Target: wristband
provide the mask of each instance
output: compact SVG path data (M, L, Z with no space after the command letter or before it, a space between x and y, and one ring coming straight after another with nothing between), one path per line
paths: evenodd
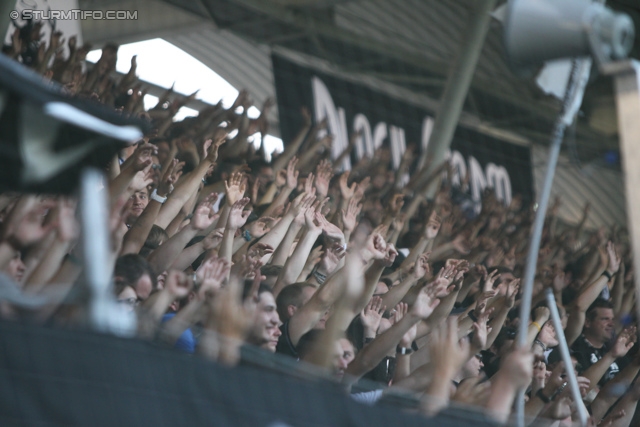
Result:
M535 339L534 342L534 344L536 344L540 346L543 350L543 352L546 352L548 349L546 345L544 343L537 339Z
M162 197L157 194L157 189L154 189L150 196L150 199L154 200L162 204L166 203L167 197Z
M414 351L418 351L419 349L419 348L415 340L414 340L411 345L411 347Z
M244 232L242 234L243 238L248 242L251 241L252 237L249 231L248 230L244 230Z
M414 352L413 351L411 348L402 347L398 345L396 348L396 353L402 355L409 355Z
M477 322L478 320L477 316L475 316L474 311L475 310L473 310L468 313L468 316L472 321Z
M313 277L318 281L321 285L324 284L327 278L327 276L322 274L317 271L317 266L312 272Z
M613 276L613 274L612 274L607 270L605 270L602 274L602 276L605 276L609 279L607 280L611 280Z
M544 395L543 390L544 389L539 389L536 394L536 396L546 404L550 403L552 400L552 399Z
M538 323L534 321L535 322L531 322L531 325L533 325L537 327L539 333L541 331L542 327Z

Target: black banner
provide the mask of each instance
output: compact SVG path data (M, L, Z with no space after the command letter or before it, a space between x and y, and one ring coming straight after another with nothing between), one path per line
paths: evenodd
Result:
M323 72L299 65L281 56L273 54L272 58L282 137L286 145L298 131L300 124L300 107L305 106L311 109L316 120L328 118L329 132L335 137L331 155L335 158L348 146L349 137L359 130L363 135L358 138L352 158L346 160L342 167L349 170L352 161L356 161L363 156L372 154L377 147L387 143L390 147L392 167L397 168L408 145L415 145L416 160L419 153L427 147L434 122L434 112L403 101L356 81L348 81ZM534 195L530 148L499 140L473 130L459 126L451 146L450 160L458 174L454 179L454 183L459 183L461 178L470 172L469 193L474 201L479 202L484 188L489 187L494 188L499 199L509 204L514 194L521 194L525 202L533 200Z

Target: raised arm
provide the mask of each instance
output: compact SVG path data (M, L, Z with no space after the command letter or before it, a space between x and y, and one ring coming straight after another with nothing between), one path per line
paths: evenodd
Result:
M140 216L131 226L131 227L125 235L121 252L121 255L132 253L138 253L144 244L152 228L163 203L156 199L152 198ZM171 193L173 186L180 176L183 163L178 163L178 159L173 159L171 168L168 168L156 190L156 193L159 198L166 198Z
M216 141L214 141L205 158L201 160L196 169L184 176L177 184L175 189L162 207L155 224L165 229L176 216L187 202L198 189L203 179L211 167L213 167L218 157L218 151L220 146L225 142L226 134L221 134Z
M620 258L613 244L609 241L607 248L609 259L607 270L586 288L577 298L575 302L569 309L569 317L565 333L568 345L571 345L578 337L582 331L585 320L585 314L589 307L596 299L610 280L609 277L617 273L620 265Z
M214 193L202 202L196 209L190 223L151 253L148 260L152 267L158 271L164 271L166 267L171 265L184 249L191 239L196 236L199 232L209 227L217 217L213 209L212 202L218 195Z
M395 348L406 333L420 321L429 317L435 308L441 302L435 295L433 288L423 288L411 309L400 319L396 321L392 327L382 334L377 337L360 351L356 357L349 365L346 372L348 375L344 378L351 384L358 380L359 378L371 370L391 351Z
M294 283L299 275L312 248L318 238L322 233L322 225L318 217L320 214L311 207L305 211L305 233L298 243L292 255L287 260L277 279L273 289L273 293L275 297L287 286Z

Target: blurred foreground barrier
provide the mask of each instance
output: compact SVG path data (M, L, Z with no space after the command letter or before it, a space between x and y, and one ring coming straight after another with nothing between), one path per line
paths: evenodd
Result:
M86 332L46 328L16 323L0 322L0 426L48 426L52 425L81 426L149 425L158 426L369 426L425 426L452 427L493 425L478 414L465 418L460 411L430 420L404 412L388 405L369 407L350 400L337 385L323 380L307 381L282 373L282 369L248 366L229 369L198 358L143 342Z

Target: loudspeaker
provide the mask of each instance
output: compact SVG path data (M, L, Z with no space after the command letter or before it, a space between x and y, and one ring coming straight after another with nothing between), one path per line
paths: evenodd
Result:
M628 15L616 12L598 3L594 3L588 0L510 0L507 10L505 24L505 45L510 64L514 70L521 72L536 67L549 60L563 58L593 55L599 64L626 58L633 46L635 34L634 23Z

